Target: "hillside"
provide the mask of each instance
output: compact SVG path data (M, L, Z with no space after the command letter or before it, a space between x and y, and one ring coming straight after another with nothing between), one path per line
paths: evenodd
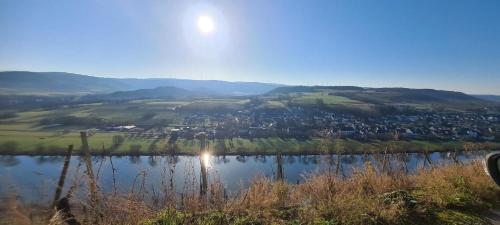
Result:
M297 94L312 93L325 93L334 96L341 96L353 100L363 102L376 104L385 103L444 103L448 102L475 103L483 102L484 100L459 92L439 90L429 89L390 88L366 88L351 86L293 86L289 87L279 87L267 93L269 95Z
M500 96L498 95L472 95L474 96L481 99L495 102L500 102Z
M268 95L281 94L299 93L302 92L313 92L334 91L361 91L365 90L365 89L361 87L351 86L285 86L283 87L279 87L267 93Z
M181 98L201 96L206 96L210 94L200 91L197 92L193 91L189 91L181 88L173 87L158 87L153 89L142 89L130 91L120 91L107 94L101 94L87 95L80 98L80 100L84 100L115 101L122 101L142 99L153 99L157 98L161 99L166 98Z
M265 93L273 89L283 85L266 83L250 82L233 82L213 80L196 80L165 78L143 79L136 79L104 78L70 73L56 72L37 72L15 71L0 72L0 94L95 94L110 93L120 91L126 91L142 89L151 89L159 87L173 87L180 88L191 91L203 90L214 94L225 95L253 95Z

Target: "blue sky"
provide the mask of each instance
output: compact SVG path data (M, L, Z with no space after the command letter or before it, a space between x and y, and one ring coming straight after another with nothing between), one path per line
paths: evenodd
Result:
M393 0L350 0L340 1L272 0L183 1L123 0L0 0L0 70L61 71L109 77L169 77L195 79L215 79L235 81L253 81L313 85L352 85L370 87L406 87L456 90L472 93L500 94L500 0ZM207 35L199 32L196 21L200 15L208 15L214 20L215 30Z

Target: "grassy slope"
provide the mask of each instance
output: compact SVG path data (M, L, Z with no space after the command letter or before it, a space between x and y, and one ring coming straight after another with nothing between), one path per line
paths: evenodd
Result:
M310 104L316 104L317 100L318 99L322 99L324 103L328 105L345 104L362 104L362 102L361 102L344 97L340 96L332 95L328 95L328 92L316 92L314 93L305 93L295 98L294 97L294 102L301 104L307 105Z

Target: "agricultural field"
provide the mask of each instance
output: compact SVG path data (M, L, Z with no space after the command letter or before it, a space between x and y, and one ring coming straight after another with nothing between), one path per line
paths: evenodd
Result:
M314 92L312 93L303 93L294 98L293 101L295 103L307 105L317 104L318 100L321 100L324 104L329 105L343 105L347 104L352 105L358 104L362 104L364 103L354 100L345 97L334 95L329 94L329 92Z
M209 113L228 113L251 109L260 110L288 110L289 104L307 107L323 104L328 107L346 106L355 107L359 109L370 108L369 104L341 96L319 91L287 94L287 98L280 95L272 95L253 97L203 98L175 99L148 99L117 102L102 102L67 105L18 111L0 119L0 151L5 154L63 154L68 145L74 145L76 150L81 149L80 131L90 131L89 143L91 151L96 154L104 153L111 154L158 154L163 153L196 154L200 149L200 142L195 138L181 138L173 142L169 142L169 130L179 126L184 126L186 115L201 114L196 121L201 126L216 126L218 122L210 120ZM284 154L313 154L337 152L344 153L379 152L390 150L395 151L441 151L457 149L490 149L499 148L500 144L496 142L488 142L472 143L461 141L435 142L429 141L376 141L362 142L350 139L326 140L317 137L305 138L282 138L271 136L264 138L239 138L241 137L207 139L206 149L217 154L274 154L280 152ZM140 132L109 131L98 129L107 126L122 126L143 124L150 127ZM119 143L113 142L114 136L121 136L125 139ZM6 116L7 111L0 111Z
M273 138L258 138L254 139L238 138L231 139L218 139L206 141L206 150L216 154L226 155L245 154L314 154L337 153L352 153L383 152L387 150L394 152L417 152L426 150L439 151L444 151L457 149L462 150L494 149L500 147L499 143L495 143L439 142L408 141L388 142L379 141L367 143L363 143L353 140L346 139L332 140L315 139L305 140ZM180 139L169 145L167 138L157 138L134 136L121 132L97 132L90 135L88 139L91 152L97 154L129 155L140 154L146 155L171 153L192 155L200 153L200 141L196 139ZM52 155L64 154L68 145L73 145L77 151L81 148L80 133L75 130L67 132L55 131L2 130L0 132L0 151L5 154ZM124 136L124 141L117 146L113 141L114 136Z

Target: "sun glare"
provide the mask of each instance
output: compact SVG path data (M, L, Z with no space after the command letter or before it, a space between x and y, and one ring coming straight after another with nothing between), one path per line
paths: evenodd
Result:
M208 152L203 152L201 155L201 160L205 167L208 168L210 167L210 162L211 154Z
M199 17L198 18L197 23L199 31L204 34L208 34L212 33L215 29L215 24L211 16L201 16Z

